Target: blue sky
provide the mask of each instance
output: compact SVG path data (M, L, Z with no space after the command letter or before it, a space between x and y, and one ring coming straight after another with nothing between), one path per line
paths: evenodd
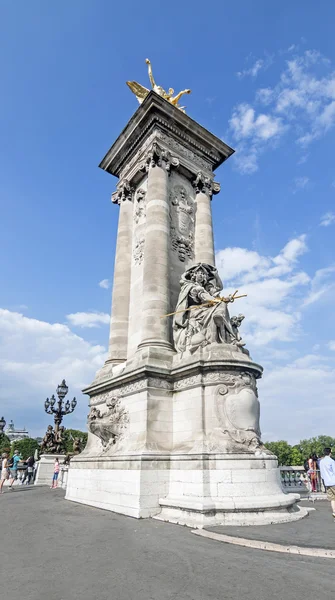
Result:
M216 172L222 191L213 201L217 259L227 292L238 287L249 295L238 307L246 316L242 331L254 359L264 365L265 373L260 386L263 438L296 440L323 433L335 435L335 314L333 308L335 285L335 178L334 167L335 115L335 43L333 33L335 6L323 0L316 6L311 0L283 5L265 1L211 2L209 11L196 2L145 3L74 0L66 3L0 1L0 132L1 136L0 163L0 413L19 426L26 425L32 434L42 434L50 419L43 413L43 403L64 376L80 403L65 425L85 428L87 401L80 391L103 362L107 342L111 288L98 283L112 278L118 209L109 202L117 181L97 166L138 105L124 82L129 78L148 85L145 58L150 57L157 82L165 87L193 89L186 101L188 114L236 149L236 154Z

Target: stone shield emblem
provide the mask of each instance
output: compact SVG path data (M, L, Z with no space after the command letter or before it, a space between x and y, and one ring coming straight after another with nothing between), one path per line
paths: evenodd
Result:
M257 432L259 431L260 408L260 404L256 395L253 389L247 387L243 388L237 393L228 393L227 386L221 386L219 390L219 395L217 401L218 416L222 426L226 429L231 427L237 430L251 430Z

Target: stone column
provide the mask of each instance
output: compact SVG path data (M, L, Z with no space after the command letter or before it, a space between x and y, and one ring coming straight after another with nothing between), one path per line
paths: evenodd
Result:
M160 148L155 142L142 166L148 173L148 183L146 199L146 222L143 267L143 297L141 318L142 326L141 342L138 347L155 346L173 348L169 338L169 320L160 318L169 312L170 304L169 262L170 226L168 177L171 166L178 166L180 161L171 157L170 153Z
M132 204L133 190L127 180L123 180L117 185L117 190L112 196L112 202L119 205L120 209L119 216L115 260L112 299L112 312L110 329L109 350L109 355L107 363L117 363L124 362L127 358L128 332L131 271L132 242L133 222L133 202Z
M216 183L210 177L199 171L193 184L195 188L196 196L195 241L195 262L203 262L215 266L215 256L212 218L211 203L212 194L217 194L220 190L220 184Z

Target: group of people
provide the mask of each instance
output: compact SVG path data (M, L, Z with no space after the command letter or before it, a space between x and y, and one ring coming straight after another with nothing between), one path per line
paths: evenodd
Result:
M16 450L11 458L6 452L2 454L1 470L0 483L0 493L3 493L3 488L5 481L9 480L8 488L12 491L14 483L18 477L18 471L19 463L23 461L19 451ZM21 481L21 484L29 484L33 482L34 476L34 470L35 460L33 456L29 456L24 462L26 466L23 478Z
M18 450L15 450L13 455L11 458L6 452L2 454L0 482L0 494L4 493L3 487L6 481L8 481L8 489L13 490L14 483L18 478L18 471L19 463L21 462L25 463L26 468L25 469L23 478L21 480L21 485L27 484L28 485L34 482L35 470L36 463L33 456L28 457L26 460L23 460ZM60 470L60 465L58 457L56 457L54 463L54 469L51 487L52 490L58 487L58 478Z
M306 463L307 472L311 486L311 491L314 492L321 491L321 482L326 491L328 500L331 502L332 514L335 519L335 461L332 457L332 449L328 447L324 449L323 457L318 457L315 453L310 456Z

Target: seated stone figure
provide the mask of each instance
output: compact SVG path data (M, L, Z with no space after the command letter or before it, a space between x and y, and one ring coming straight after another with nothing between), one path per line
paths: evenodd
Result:
M218 295L223 286L217 270L214 266L204 263L199 263L190 268L183 274L180 282L181 288L173 321L173 327L175 348L179 352L183 352L188 349L192 352L211 343L233 344L239 348L245 345L239 334L236 324L232 324L229 314L227 304L233 301L233 296L223 299Z

